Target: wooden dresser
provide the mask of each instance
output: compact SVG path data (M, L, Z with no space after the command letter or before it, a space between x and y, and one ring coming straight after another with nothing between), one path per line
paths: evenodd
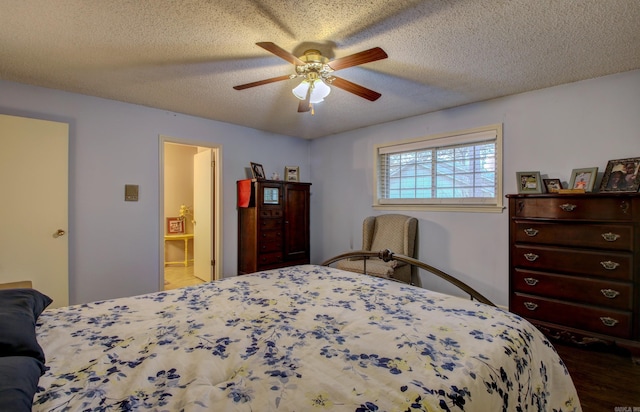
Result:
M300 264L308 264L310 259L310 183L287 182L281 181L261 180L251 182L251 194L250 199L246 205L238 205L238 273L242 274ZM241 181L238 185L240 194Z
M528 319L550 337L584 345L601 343L618 345L631 351L634 357L640 356L640 193L622 194L589 193L573 195L540 194L534 195L508 195L510 219L510 310Z

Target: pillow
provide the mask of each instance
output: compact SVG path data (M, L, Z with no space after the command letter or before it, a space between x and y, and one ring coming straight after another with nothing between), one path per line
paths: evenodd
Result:
M18 356L0 357L0 411L6 411L19 412L32 410L33 399L36 392L39 379L44 368L41 362L31 357Z
M52 299L34 289L9 289L0 291L0 357L13 356L29 356L35 358L44 363L45 359L43 351L36 339L35 325L38 318L44 309L51 304Z

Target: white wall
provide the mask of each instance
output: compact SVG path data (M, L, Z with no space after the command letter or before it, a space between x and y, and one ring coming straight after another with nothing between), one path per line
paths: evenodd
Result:
M311 231L312 263L318 263L342 251L361 248L361 221L367 216L381 213L371 209L373 144L496 123L504 124L504 174L505 194L516 191L515 171L533 170L568 181L572 169L597 166L603 171L608 159L640 157L640 71L633 71L419 116L311 141L270 134L232 125L134 105L9 82L0 81L0 113L66 122L70 123L70 299L72 303L150 292L158 289L160 272L159 181L159 134L222 145L223 173L224 276L235 275L237 266L237 217L235 205L235 181L245 177L245 169L250 161L262 163L268 176L274 171L282 173L284 165L300 165L301 181L311 181ZM508 276L507 214L421 212L412 214L419 218L419 257L467 282L498 304L507 304ZM123 191L126 183L140 184L140 202L123 202Z
M235 204L236 180L246 178L245 170L251 161L262 163L269 177L274 170L282 174L285 165L299 165L302 179L309 179L308 141L254 130L233 125L130 104L9 82L0 81L0 113L70 123L70 220L68 229L70 252L70 303L78 303L156 291L160 283L160 238L164 230L160 227L159 170L159 136L163 135L222 146L223 210L223 236L224 240L223 273L227 277L237 274L237 214ZM139 184L139 202L123 201L125 184Z
M385 213L373 210L373 148L374 144L499 123L503 123L504 141L504 194L516 193L516 171L539 171L544 175L568 182L572 169L598 166L601 175L610 159L640 157L640 71L633 71L464 106L314 140L311 144L311 175L314 186L311 206L312 262L319 262L344 251L361 247L362 234L361 223L366 216ZM498 304L508 305L508 217L506 209L502 214L431 212L404 212L419 219L419 258L462 279ZM447 291L440 283L422 278L426 286Z

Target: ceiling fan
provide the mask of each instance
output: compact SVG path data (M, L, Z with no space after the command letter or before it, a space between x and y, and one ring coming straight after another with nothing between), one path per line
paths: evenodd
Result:
M293 89L293 94L300 100L297 112L306 112L312 109L311 104L322 101L331 91L328 85L332 85L371 101L377 100L382 94L349 81L333 75L335 71L387 58L388 56L381 48L377 47L330 61L317 50L311 49L304 52L303 56L297 57L271 42L260 42L256 45L295 65L295 74L279 76L232 87L237 90L241 90L280 81L303 77L302 83Z

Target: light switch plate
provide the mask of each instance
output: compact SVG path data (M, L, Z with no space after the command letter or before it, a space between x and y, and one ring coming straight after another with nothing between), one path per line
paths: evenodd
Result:
M138 193L139 189L138 185L126 184L125 187L125 201L138 201Z

